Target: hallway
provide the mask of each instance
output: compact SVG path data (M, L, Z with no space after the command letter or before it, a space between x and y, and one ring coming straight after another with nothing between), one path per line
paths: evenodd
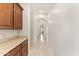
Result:
M48 46L45 41L45 43L43 42L39 42L41 43L37 43L32 46L29 52L29 55L27 56L53 56L53 52Z

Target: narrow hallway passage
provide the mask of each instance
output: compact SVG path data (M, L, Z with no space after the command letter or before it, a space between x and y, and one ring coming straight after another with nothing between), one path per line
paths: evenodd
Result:
M31 28L30 32L30 36L31 40L30 39L31 45L31 47L29 52L29 56L53 56L53 50L50 48L48 42L49 44L48 40L49 42L48 37L48 29L47 31L48 27L48 20L47 22L48 18L48 13L50 9L50 5L52 4L30 4L30 12L31 10L30 15L31 15L30 18L31 19L30 22L30 28ZM40 6L41 6L41 7L40 8Z

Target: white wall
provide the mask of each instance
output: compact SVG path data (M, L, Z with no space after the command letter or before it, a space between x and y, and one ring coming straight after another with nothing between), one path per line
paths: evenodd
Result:
M75 16L74 20L74 24L73 28L74 26L73 30L74 36L73 34L74 38L73 36L74 40L75 45L74 43L75 47L75 53L74 54L79 56L79 2L78 4L74 4L74 12L75 10L74 16Z
M34 35L35 37L34 32L34 27L35 29L34 24L34 18L33 13L30 13L30 44L32 47L34 40Z
M48 30L49 34L49 45L53 50L54 48L54 51L55 55L62 56L67 56L71 55L69 56L75 55L79 55L79 4L56 4L54 8L52 9L52 13L49 14L51 14L50 18L51 17L50 19L54 22L53 23L49 23L49 32ZM53 11L55 9L58 11Z
M29 17L28 14L29 13L28 8L28 3L20 3L20 4L23 8L24 9L23 12L23 25L22 23L23 28L21 32L21 35L23 35L27 36L28 34L28 25L29 27L28 23L29 25L28 20L29 20L28 17ZM30 7L29 6L29 8L30 8Z

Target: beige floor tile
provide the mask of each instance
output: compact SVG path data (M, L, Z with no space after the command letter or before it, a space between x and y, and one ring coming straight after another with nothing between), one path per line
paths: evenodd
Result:
M46 43L42 42L43 43L35 43L31 48L29 52L29 55L27 56L53 56L53 52Z

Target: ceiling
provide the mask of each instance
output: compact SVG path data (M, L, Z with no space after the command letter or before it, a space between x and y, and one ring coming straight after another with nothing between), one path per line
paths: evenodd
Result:
M54 3L53 4L51 3L31 3L30 6L30 10L32 13L37 12L39 12L41 10L45 12L46 13L48 13L50 9L51 11L52 7L53 9Z

